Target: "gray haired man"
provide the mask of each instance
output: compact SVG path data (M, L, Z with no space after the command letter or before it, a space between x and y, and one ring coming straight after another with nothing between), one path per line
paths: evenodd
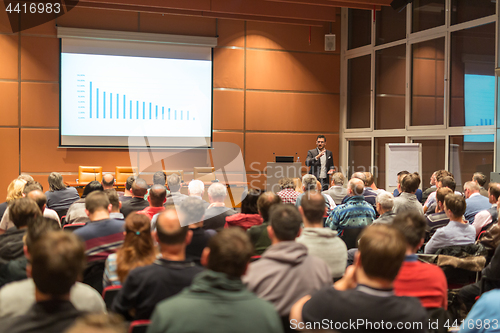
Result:
M377 195L376 200L376 209L380 216L375 221L374 219L373 223L386 223L391 224L396 214L393 211L394 201L394 197L392 193L384 191Z

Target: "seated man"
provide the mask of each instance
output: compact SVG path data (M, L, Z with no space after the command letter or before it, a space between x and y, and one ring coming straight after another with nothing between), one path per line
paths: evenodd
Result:
M110 218L113 219L120 220L124 220L124 216L120 211L122 204L120 201L118 192L114 189L109 189L103 191L106 195L111 205Z
M178 293L183 289L191 284L194 276L204 270L193 262L186 259L185 249L192 239L192 233L187 226L181 227L177 213L175 209L168 209L158 215L157 228L153 235L160 248L161 258L155 261L152 265L136 268L130 272L122 288L114 300L112 307L113 311L122 315L129 320L149 319L157 303Z
M387 191L383 191L377 195L376 202L376 209L380 216L372 223L384 223L391 224L396 214L393 212L394 200L394 195Z
M251 263L243 280L248 289L253 292L259 297L272 303L280 316L288 316L292 305L302 297L332 283L331 273L326 263L320 258L309 255L306 245L295 242L295 238L299 235L302 221L302 217L294 206L280 204L272 209L270 217L270 224L267 229L272 245L267 249L259 260Z
M253 250L248 238L242 230L238 228L224 229L210 240L209 247L203 251L202 262L208 269L199 274L194 280L192 285L179 294L158 304L152 316L151 323L148 329L148 333L215 332L222 333L240 332L279 333L283 332L281 322L272 305L265 301L258 298L246 289L241 280L241 276L245 273Z
M74 233L85 241L86 253L88 261L105 260L109 254L114 253L122 245L124 238L124 221L111 219L109 217L111 206L107 196L101 191L96 191L91 193L85 198L86 212L90 220L86 225L74 231Z
M472 224L476 230L476 235L478 235L483 229L487 229L492 223L496 223L498 219L497 202L500 196L500 183L490 183L488 190L488 199L491 207L485 210L478 212L475 217L474 221Z
M26 314L35 302L35 284L32 278L26 276L26 265L28 265L26 258L31 258L30 254L33 250L34 244L40 239L50 232L57 231L61 229L58 223L54 220L47 218L38 217L31 219L28 223L28 229L26 233L24 252L26 257L24 261L24 277L20 281L9 283L0 289L0 318L20 316ZM101 295L93 288L77 281L70 291L70 300L75 307L80 311L95 312L106 312L106 307ZM18 262L21 266L21 260L17 260L10 263Z
M491 209L491 204L488 198L480 194L480 186L476 182L471 181L464 183L464 193L466 200L466 210L464 214L464 219L473 225L476 214L483 210Z
M139 211L149 206L149 202L143 199L146 194L148 189L148 186L145 180L141 178L138 178L133 182L131 191L132 193L132 198L126 201L122 201L122 206L121 211L125 219L130 213Z
M107 173L102 176L102 178L101 185L103 186L103 190L114 189L115 179L112 173Z
M204 229L208 229L217 230L224 228L226 221L226 217L229 216L234 215L236 212L232 209L225 207L225 201L227 194L227 190L226 186L220 183L212 183L208 189L208 195L210 204L206 210L204 218L203 227Z
M335 207L330 214L325 223L325 225L334 230L338 231L339 236L344 228L358 228L370 225L376 217L375 212L371 204L365 201L362 194L364 190L364 183L361 179L353 178L349 181L348 194L349 198L345 202L345 203Z
M5 264L12 260L17 259L23 256L23 238L27 229L27 224L29 220L41 215L42 214L37 204L32 200L28 198L20 198L12 202L10 206L10 216L16 227L8 229L4 234L0 235L0 264Z
M421 204L417 198L415 194L421 182L420 177L417 173L409 173L401 176L398 184L398 188L400 191L400 195L394 198L394 204L393 211L397 214L412 211L423 214L423 209Z
M397 275L405 256L406 246L404 238L399 231L386 224L376 224L365 229L359 241L359 250L356 255L354 265L349 266L343 278L335 283L334 287L328 286L312 295L308 295L301 299L293 306L290 316L290 328L311 329L326 328L321 326L322 322L332 323L330 328L343 332L374 332L374 324L378 324L381 332L393 331L402 332L427 332L428 319L425 311L418 300L412 297L400 297L393 294L393 282ZM401 323L411 323L410 328L401 327ZM355 322L354 328L349 322Z
M187 195L180 193L181 183L181 178L178 174L174 173L167 177L167 186L170 192L167 196L167 200L166 201L165 206L174 205L179 205L182 201L183 200L188 197Z
M309 191L321 191L321 183L317 180L315 176L310 174L307 174L302 177L302 186L303 192L298 196L296 200L295 207L300 207L301 201L303 197L307 195ZM329 195L322 193L322 195L325 201L325 205L327 209L327 214L330 214L331 211L336 205L332 198Z
M343 187L345 179L344 175L340 172L336 172L332 175L331 186L328 190L321 192L324 194L328 195L332 198L336 205L338 205L342 204L343 197L344 198L347 194L347 189Z
M434 235L434 234L438 229L447 225L450 220L445 212L444 207L445 197L450 194L454 194L452 190L446 187L442 187L436 191L436 195L437 205L435 209L436 213L426 215L427 223L427 228L428 236L427 240Z
M465 213L466 207L465 199L461 195L453 194L448 194L445 198L444 211L445 209L446 214L450 221L446 226L437 230L426 245L424 251L427 254L433 254L439 249L450 246L455 246L466 245L474 243L476 234L475 228L462 218L464 213Z
M164 204L166 201L166 189L164 185L154 184L149 191L149 195L147 201L149 204L149 206L137 212L139 214L143 214L149 217L150 220L152 217L165 209Z
M200 180L195 179L195 180L190 181L188 187L188 195L191 196L197 197L203 201L205 209L207 209L210 204L204 200L203 199L203 195L205 190L205 186L203 182Z
M85 264L84 244L74 234L62 231L55 231L47 234L35 243L31 256L31 273L35 286L35 294L36 302L25 315L0 320L0 325L3 331L11 333L24 332L50 333L57 332L64 332L82 312L76 309L70 301L70 291L78 278L82 276Z
M124 202L132 199L133 195L131 191L132 189L133 182L134 182L136 177L134 176L129 176L126 181L125 184L125 191L119 193L119 198L120 202Z
M344 273L346 265L347 255L347 248L345 243L337 235L337 233L329 228L325 228L323 224L323 217L326 211L323 197L318 193L311 193L302 199L299 211L302 217L304 228L295 242L303 244L308 248L308 254L323 259L327 264L331 272L333 278L340 278Z
M420 262L417 257L416 253L421 247L424 241L426 227L427 225L425 218L420 214L413 211L397 215L392 224L397 229L404 235L407 244L406 249L406 257L394 282L394 289L397 296L410 296L419 298L424 308L442 308L447 309L447 280L441 268L432 264Z
M400 187L399 186L401 182L402 177L410 173L408 171L404 170L405 171L400 171L397 175L397 181L398 187L393 191L393 195L395 198L399 196L400 195L402 191ZM416 196L419 202L422 202L422 198L423 194L421 189L418 188L415 193Z

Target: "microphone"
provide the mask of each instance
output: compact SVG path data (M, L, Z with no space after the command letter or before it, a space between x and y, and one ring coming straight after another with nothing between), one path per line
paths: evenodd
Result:
M95 180L96 182L96 170L97 169L93 168Z

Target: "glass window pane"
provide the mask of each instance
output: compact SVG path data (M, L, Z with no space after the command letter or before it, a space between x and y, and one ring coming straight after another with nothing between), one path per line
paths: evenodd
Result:
M406 37L406 9L399 12L393 9L389 6L382 6L381 10L376 12L376 45L379 45L403 39Z
M352 49L363 46L371 44L371 37L372 15L372 11L368 10L353 9L349 9L348 12L349 13L348 22L349 27L348 30L348 49Z
M445 139L437 139L433 140L425 139L416 139L412 142L422 144L422 168L423 168L421 176L422 184L422 191L432 186L430 184L430 179L433 173L438 170L445 169Z
M430 125L444 125L444 49L445 37L411 45L412 46L412 82L411 86L412 90L411 119L411 125L415 126Z
M436 27L441 26L445 24L445 0L414 0L412 3L412 32L416 32Z
M450 136L449 159L449 171L453 173L457 184L457 190L462 191L464 183L472 178L473 173L477 172L481 172L486 175L488 183L490 174L493 170L494 142L494 134L489 135L476 135Z
M347 128L370 128L370 96L371 90L370 86L371 76L371 55L355 58L348 60L348 79L347 114Z
M495 92L495 23L485 25L451 33L451 71L450 126L478 126L493 125Z
M376 80L375 111L375 129L401 129L405 128L405 99L406 45L402 44L397 46L377 51L375 62L376 60L375 76Z
M349 141L349 145L348 154L349 157L348 170L347 174L349 179L354 172L363 172L368 171L371 163L371 140L361 140L359 141Z
M496 1L488 0L451 0L451 25L465 22L484 17L494 15L496 11Z
M385 144L392 143L405 143L405 137L376 137L374 143L375 154L374 157L374 163L375 167L372 171L374 178L376 186L380 188L386 189L386 163Z

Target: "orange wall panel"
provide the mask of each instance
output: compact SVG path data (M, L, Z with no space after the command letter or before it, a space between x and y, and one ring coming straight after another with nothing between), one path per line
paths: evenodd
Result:
M215 36L216 30L216 19L212 18L199 17L149 13L140 13L140 31L145 32L182 35L207 36L211 37Z
M340 58L338 54L330 54L293 53L287 52L247 50L247 89L290 90L299 91L320 92L339 93Z
M19 38L17 34L10 35L0 35L0 65L0 79L18 79L18 40Z
M2 0L2 2L0 2L0 33L11 33L12 31L9 19L6 10L5 4ZM0 195L0 201L2 197ZM2 193L0 190L0 194Z
M243 151L243 147L244 135L243 133L227 132L214 132L213 135L213 141L216 142L224 142L233 143L239 146L239 147L242 153Z
M339 128L339 95L325 94L283 93L247 91L246 108L246 130L282 131L313 132L338 132ZM303 121L312 112L315 120Z
M23 82L21 85L21 126L38 127L59 127L59 85L51 83L39 83Z
M19 129L15 128L0 128L0 142L3 142L0 146L0 156L2 156L3 163L0 164L0 173L3 177L0 177L0 202L5 202L6 191L8 184L19 175Z
M234 49L214 48L213 79L213 86L216 88L244 88L244 51L239 49Z
M246 133L246 146L245 159L247 172L263 171L268 162L274 162L274 157L273 152L277 155L293 156L297 155L300 159L304 168L308 150L316 148L315 140L318 134L295 134L291 135L288 133ZM327 141L327 149L331 150L334 158L335 165L338 165L339 149L339 136L336 134L325 134Z
M245 21L229 20L224 20L220 19L217 21L218 41L218 47L226 46L245 47Z
M224 90L213 90L213 126L214 130L243 130L244 91Z
M49 21L29 29L24 30L20 33L23 34L32 34L43 35L56 36L57 34L56 24L55 19L50 21Z
M139 19L139 15L137 12L110 10L85 8L76 6L70 11L57 19L58 26L67 27L108 30L129 31L138 31Z
M60 50L59 39L56 38L44 37L21 36L21 80L59 81L59 58Z
M17 82L0 82L0 99L1 103L0 112L0 126L18 126L18 84Z

